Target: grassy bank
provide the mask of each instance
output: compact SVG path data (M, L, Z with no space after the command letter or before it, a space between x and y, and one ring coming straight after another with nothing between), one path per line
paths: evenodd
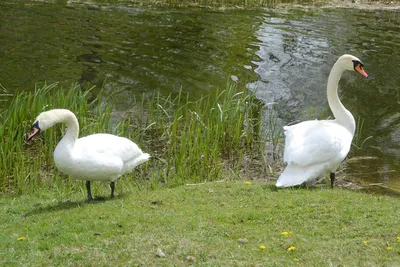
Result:
M273 163L264 159L264 146L267 140L261 133L261 113L262 106L250 92L238 90L229 84L225 89L192 102L188 96L181 95L165 97L156 94L136 99L132 109L123 112L114 110L113 99L116 95L104 99L102 91L94 94L92 90L82 90L78 85L65 89L53 84L41 87L32 92L16 93L7 107L0 114L3 123L0 127L0 138L3 142L0 148L1 157L0 166L0 192L22 194L35 192L44 189L53 189L61 195L67 195L74 191L82 190L82 183L73 181L59 173L53 162L53 152L65 130L64 126L58 125L46 131L34 142L26 143L25 137L37 115L42 111L54 108L66 108L71 110L77 115L80 125L80 136L102 132L110 133L126 137L134 141L145 151L152 155L152 160L139 168L134 174L123 178L120 187L125 186L130 189L137 187L149 187L154 189L160 186L174 186L186 183L196 183L224 179L248 178L247 171L251 171L256 164L257 173L264 177L273 169L267 165ZM280 132L271 132L267 137L278 141ZM103 187L99 186L96 190L101 191Z
M82 198L78 192L67 198L61 198L56 194L46 191L35 197L22 196L17 198L7 197L0 199L0 265L5 266L207 266L397 266L400 261L400 202L395 198L378 196L340 189L298 189L278 190L263 181L246 184L242 181L232 182L215 182L194 186L180 186L172 189L162 188L152 191L137 191L122 195L111 201L92 202L68 200Z

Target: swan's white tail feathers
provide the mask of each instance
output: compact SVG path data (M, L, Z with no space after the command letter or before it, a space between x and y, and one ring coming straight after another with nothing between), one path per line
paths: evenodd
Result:
M287 165L287 166L283 172L280 176L276 183L277 188L278 187L288 187L300 185L307 181L312 179L317 178L321 170L320 170L319 166L315 166L315 168L310 168L310 166L305 167L295 164L292 163Z
M149 160L150 156L150 155L146 153L143 153L138 156L134 158L130 161L124 164L124 168L122 172L122 174L130 173L134 168L145 162Z
M130 166L132 169L141 164L149 160L150 156L148 153L144 153L138 157L134 159L130 165Z

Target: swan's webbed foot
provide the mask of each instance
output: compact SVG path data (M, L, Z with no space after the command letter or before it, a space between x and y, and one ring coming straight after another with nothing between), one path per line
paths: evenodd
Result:
M92 201L93 199L91 192L90 181L86 181L87 196L89 201Z
M331 187L332 189L334 186L335 174L336 173L332 172L330 173Z
M111 198L114 198L114 192L115 186L115 182L114 181L110 183L111 191Z

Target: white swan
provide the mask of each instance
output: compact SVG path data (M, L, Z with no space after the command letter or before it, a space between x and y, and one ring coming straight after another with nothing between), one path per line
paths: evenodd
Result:
M348 154L355 131L355 121L352 115L342 104L338 96L337 90L339 81L344 70L355 70L365 77L369 77L364 70L362 62L357 58L351 55L343 55L335 63L330 72L327 85L327 97L330 108L335 118L334 120L320 120L306 121L290 126L284 126L285 138L284 160L287 164L286 168L280 176L276 183L276 187L286 187L299 185L305 182L319 177L327 172L330 172L331 186L333 187L336 169Z
M28 138L28 141L43 131L51 127L57 123L65 123L67 127L66 133L62 139L58 144L54 152L54 160L57 167L60 171L78 180L86 180L86 184L88 200L92 200L90 185L90 181L111 181L111 199L114 195L115 181L121 176L132 171L135 167L149 159L150 155L144 152L134 143L128 139L109 134L95 134L84 137L78 139L79 130L79 126L77 118L71 111L64 109L54 109L42 113L37 117L31 129L31 133Z

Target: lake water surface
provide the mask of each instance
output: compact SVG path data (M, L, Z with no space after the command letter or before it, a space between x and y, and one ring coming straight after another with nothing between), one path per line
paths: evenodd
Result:
M135 95L157 91L167 95L182 89L190 94L194 99L225 85L228 79L238 80L239 85L256 91L258 97L268 105L267 110L273 110L281 124L307 119L326 119L330 114L326 99L326 82L331 66L340 55L347 53L359 56L371 78L365 79L355 73L344 73L340 85L341 100L357 119L364 120L359 145L366 139L361 148L353 147L343 174L349 180L382 183L400 191L400 77L398 68L400 60L400 11L341 9L290 9L275 11L249 11L240 10L220 11L196 8L139 7L130 5L104 6L81 4L66 4L37 1L15 1L5 0L0 3L0 84L10 92L22 90L32 90L37 83L63 82L67 86L74 82L84 83L101 87L103 83L108 93L119 91L117 108L124 109L130 106ZM4 96L0 104L6 102Z

